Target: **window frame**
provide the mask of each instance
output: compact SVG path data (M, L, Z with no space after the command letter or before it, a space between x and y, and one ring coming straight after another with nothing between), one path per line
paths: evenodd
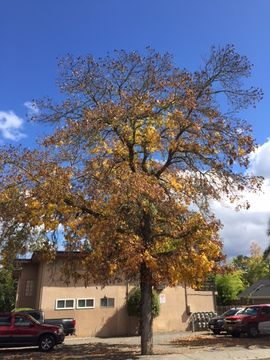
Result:
M1 315L0 318L0 327L10 327L12 324L12 320L10 315ZM6 320L8 321L3 321Z
M14 327L22 328L26 328L30 327L33 323L31 319L25 316L18 314L16 314L14 318ZM20 322L16 323L16 320L19 319L19 318L24 320L24 322Z
M59 298L55 300L55 310L71 310L75 309L75 302L76 304L75 298ZM66 304L67 301L73 301L73 306L71 307L67 307ZM64 307L58 307L58 302L60 301L64 301Z
M105 297L100 298L100 307L103 308L115 308L115 298L111 297L109 297L103 296ZM108 306L108 301L112 299L113 301L113 306L109 305ZM106 306L102 305L101 303L103 299L106 299Z
M95 308L95 298L92 298L89 297L85 298L77 298L76 301L76 309L80 310L87 309L91 309ZM93 306L86 306L86 301L89 300L93 300ZM79 301L80 301L83 300L85 301L85 306L81 307L80 305L79 307Z
M32 297L34 293L34 280L32 279L27 279L25 283L25 297Z

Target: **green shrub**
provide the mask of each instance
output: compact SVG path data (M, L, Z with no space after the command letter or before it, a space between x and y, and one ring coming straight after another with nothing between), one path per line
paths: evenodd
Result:
M10 311L15 305L16 293L16 286L13 279L12 275L12 271L8 269L0 268L0 312Z
M141 292L139 287L135 287L137 288L132 289L128 296L127 303L127 309L128 315L133 316L140 317L140 308L141 296ZM160 313L160 308L159 297L158 293L154 290L152 290L152 314L154 318L158 316Z

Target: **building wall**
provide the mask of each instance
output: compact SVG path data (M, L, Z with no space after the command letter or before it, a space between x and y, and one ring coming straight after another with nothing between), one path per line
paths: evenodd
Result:
M17 295L16 308L20 307L37 308L37 302L38 284L38 280L39 268L38 264L29 263L25 263L23 266L23 270L20 275L18 284Z
M255 297L251 299L251 304L257 305L258 304L270 304L270 297L256 298Z
M158 332L167 331L182 331L187 329L190 313L205 311L214 311L214 300L212 292L208 291L196 291L190 288L186 288L181 286L177 286L172 288L170 287L165 288L160 294L160 315L154 321L154 331Z
M44 287L43 292L43 296L41 306L45 313L45 318L57 318L72 317L76 319L77 336L118 336L126 334L129 332L129 328L128 317L124 308L126 296L126 286L117 285L115 286L108 286L104 288L94 286L90 286L86 288L78 286L74 287ZM88 309L55 310L56 299L68 299L78 300L76 299L95 298L95 307ZM100 306L100 299L104 297L104 296L115 299L115 306L113 307L104 308Z
M173 288L168 287L162 290L160 294L160 315L154 319L153 328L154 332L173 331L183 330L187 327L186 323L188 319L186 312L186 307L184 289L181 285Z
M64 281L61 270L61 262L57 262L41 265L39 269L35 267L26 267L22 274L20 281L23 284L29 278L33 278L33 272L35 272L38 292L36 295L38 305L33 306L34 302L30 303L24 296L19 296L17 303L24 307L39 307L45 312L45 318L58 318L71 317L76 319L76 329L78 337L93 336L99 336L103 337L110 336L132 335L138 331L139 324L138 319L128 316L125 306L127 295L133 287L128 284L123 284L111 285L103 287L90 284L87 288L81 282L66 284ZM192 312L203 311L214 311L214 306L213 297L211 292L200 292L185 288L181 286L163 289L160 293L160 315L154 320L153 329L155 332L187 330L189 315L186 311L188 306ZM77 299L86 299L95 298L95 308L79 309L75 308ZM56 300L74 299L75 309L56 310ZM101 307L101 299L106 297L115 299L114 307Z
M60 261L53 264L45 264L43 272L43 287L40 305L45 314L45 318L56 318L71 317L76 319L76 332L78 336L118 336L133 333L136 326L136 320L130 321L125 308L126 299L128 291L133 287L123 284L112 285L103 287L92 284L85 287L81 280L75 283L71 278L69 285L65 283L61 270L62 263ZM57 299L74 299L75 308L67 310L56 310L56 303ZM76 309L76 303L78 299L95 299L95 307L86 309ZM100 300L105 297L114 299L114 307L101 308Z
M188 303L190 310L191 313L204 311L206 312L215 311L215 307L214 296L212 291L196 291L190 288L187 288L187 295Z

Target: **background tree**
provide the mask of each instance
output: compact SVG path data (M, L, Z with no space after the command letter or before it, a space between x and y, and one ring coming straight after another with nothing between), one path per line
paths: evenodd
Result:
M7 269L1 268L0 271L0 311L4 312L6 311L10 311L14 308L15 304L16 293L16 289L12 274L12 271Z
M216 275L216 285L218 294L217 299L218 306L219 305L229 305L233 304L234 301L238 299L238 294L245 289L245 286L242 279L243 274L241 270L240 270L232 272L221 275L221 274Z
M270 274L270 272L269 263L266 262L263 256L263 252L261 248L256 243L252 243L250 252L251 254L248 264L248 270L246 273L245 278L248 284L251 285L262 279L269 278Z
M264 251L263 256L265 260L269 263L270 261L270 243ZM269 238L270 236L270 218L268 221L268 224L266 233Z
M237 256L233 258L231 264L234 269L237 269L242 271L243 273L244 274L248 272L248 268L249 256L245 255L237 255Z
M250 250L250 256L244 256L240 255L233 259L231 264L234 269L242 270L242 277L245 287L248 287L260 280L270 277L270 269L269 264L264 258L262 250L256 243L252 243Z
M218 237L219 224L209 212L209 200L227 196L233 201L239 198L242 189L255 190L260 187L260 179L235 170L249 165L249 155L255 148L250 126L238 118L238 111L254 104L261 98L261 91L254 88L246 89L242 86L242 79L250 75L251 66L246 58L239 55L231 45L224 48L213 48L209 57L199 71L192 73L174 66L170 54L161 55L150 49L142 56L136 52L116 51L114 55L96 61L92 56L75 58L70 56L61 61L59 85L65 99L58 105L48 98L36 103L41 110L37 120L54 124L55 131L43 141L44 150L3 149L0 155L1 176L0 187L0 202L5 204L16 195L20 205L13 215L16 223L28 225L33 228L42 227L45 232L53 232L62 224L67 250L78 251L88 250L81 265L86 283L91 279L98 282L119 277L129 280L140 279L142 329L141 342L142 354L152 353L152 287L161 283L173 286L184 282L190 285L201 282L221 258L221 244ZM6 250L3 255L9 256Z

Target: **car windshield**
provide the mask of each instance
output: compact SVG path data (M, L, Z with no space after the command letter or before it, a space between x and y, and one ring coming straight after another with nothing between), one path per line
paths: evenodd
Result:
M224 313L221 315L224 317L235 315L239 310L240 309L230 309L228 310Z
M241 313L241 314L248 315L257 315L259 311L259 307L248 307L244 309Z
M240 309L236 312L235 316L236 314L239 315L237 314L242 314L244 310L245 309Z

